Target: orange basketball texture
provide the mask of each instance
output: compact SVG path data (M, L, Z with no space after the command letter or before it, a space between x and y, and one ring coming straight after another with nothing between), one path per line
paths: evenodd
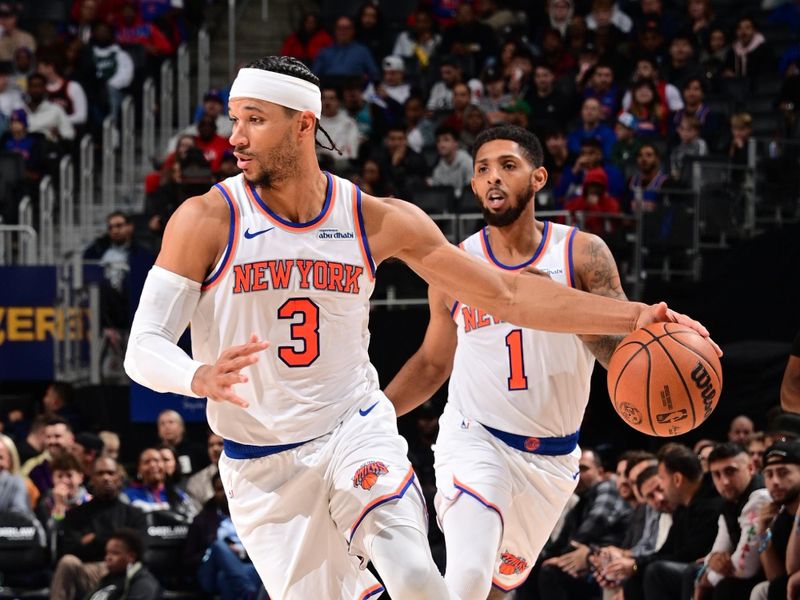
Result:
M378 477L375 473L367 473L362 480L360 486L361 484L362 489L367 490L371 489L377 481Z
M635 331L622 340L610 360L607 379L609 395L616 411L628 425L645 434L663 437L677 436L692 430L706 420L717 404L722 388L722 372L720 362L711 344L698 333L686 326L675 323L655 323Z

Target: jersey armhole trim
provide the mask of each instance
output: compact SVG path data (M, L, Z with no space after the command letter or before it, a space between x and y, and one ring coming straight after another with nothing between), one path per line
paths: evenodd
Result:
M358 230L357 234L362 255L363 260L371 281L375 281L376 268L369 246L363 216L361 190L357 185L353 184L353 214Z
M573 252L574 240L578 230L576 227L572 227L568 235L568 239L565 245L565 258L567 281L567 285L574 288L577 287L575 281Z
M230 191L224 183L218 183L213 186L218 189L227 203L230 213L230 220L228 238L225 252L221 261L215 270L202 284L201 291L206 291L215 285L229 268L236 250L239 236L240 222L238 207L232 199Z

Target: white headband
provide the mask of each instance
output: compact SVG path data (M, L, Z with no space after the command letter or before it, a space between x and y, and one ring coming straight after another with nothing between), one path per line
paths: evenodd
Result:
M254 68L243 68L238 71L237 76L232 85L229 97L231 99L246 97L267 101L292 109L300 111L311 111L319 120L321 113L321 96L319 88L314 84L292 76Z

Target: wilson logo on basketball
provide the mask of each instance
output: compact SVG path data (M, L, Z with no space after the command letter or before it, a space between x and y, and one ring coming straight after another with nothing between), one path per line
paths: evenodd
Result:
M715 397L717 393L711 381L711 377L704 366L699 361L691 373L691 378L700 392L703 401L704 409L704 419L709 416L713 409L712 401Z
M501 553L501 563L499 566L499 572L504 575L512 575L521 573L528 568L528 563L524 558L518 557L508 552Z
M353 487L359 487L365 490L370 490L377 481L378 477L389 472L384 463L377 461L373 461L363 465L358 469L353 477Z

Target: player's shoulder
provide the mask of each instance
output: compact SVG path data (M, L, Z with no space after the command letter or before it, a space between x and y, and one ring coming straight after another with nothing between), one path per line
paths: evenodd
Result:
M605 241L598 235L584 231L576 230L573 242L573 255L576 261L582 261L586 259L593 260L600 256L610 256L611 252Z
M217 225L221 222L228 223L230 219L230 210L229 205L221 192L213 187L201 195L191 197L184 201L177 209L170 219L170 223L192 227L202 227L210 225Z

